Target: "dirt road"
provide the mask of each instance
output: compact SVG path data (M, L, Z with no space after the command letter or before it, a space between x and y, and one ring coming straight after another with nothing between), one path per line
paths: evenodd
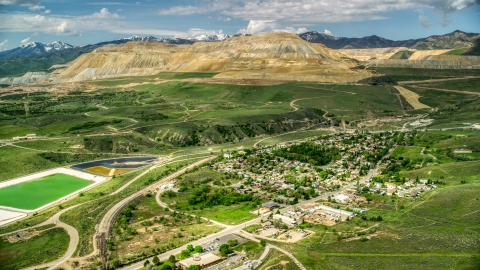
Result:
M419 102L420 95L401 86L398 85L393 87L398 90L400 93L405 99L415 110L419 109L432 108L428 106Z

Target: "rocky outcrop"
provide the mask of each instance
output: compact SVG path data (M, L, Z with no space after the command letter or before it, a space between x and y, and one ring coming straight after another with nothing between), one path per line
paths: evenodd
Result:
M337 50L340 52L351 58L353 58L359 61L367 61L375 59L389 59L395 54L400 51L408 50L408 48L404 47L389 47L388 48L384 48L362 49L343 49Z
M367 70L356 69L357 62L334 50L328 48L321 44L314 44L303 40L294 34L284 33L265 33L251 36L236 36L221 42L200 42L190 45L176 45L156 43L128 43L116 46L112 45L105 46L90 53L81 56L70 64L72 65L55 78L60 81L75 81L122 76L148 75L163 71L190 72L218 72L217 78L252 79L272 79L329 82L353 82L373 75Z
M52 74L47 73L43 72L27 72L24 76L20 77L9 77L0 79L0 84L5 84L14 85L18 84L37 83L44 82L48 80L52 77Z
M390 67L413 68L442 69L480 69L480 56L461 56L439 55L434 55L432 56L428 56L420 60L389 59L378 59L370 62L365 66L372 67Z

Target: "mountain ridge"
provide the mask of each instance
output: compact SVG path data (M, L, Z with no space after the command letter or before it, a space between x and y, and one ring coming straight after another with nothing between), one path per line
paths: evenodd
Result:
M333 49L358 49L377 48L400 47L405 47L422 50L439 49L449 49L468 48L472 46L472 42L475 38L480 36L478 33L469 33L458 30L453 31L453 32L442 35L434 35L424 38L403 40L395 41L374 35L358 38L337 37L323 33L312 31L306 32L298 35L303 39L313 43L321 43Z
M35 55L64 50L73 48L77 47L61 41L53 41L55 42L45 44L40 42L31 42L23 44L19 47L10 50L0 51L0 58L5 58L15 56Z
M53 81L64 82L71 82L122 76L152 75L162 71L187 72L214 72L219 73L213 78L222 79L247 79L311 81L326 82L352 82L372 76L371 72L358 68L357 61L346 58L343 54L319 44L310 43L302 39L295 34L280 32L273 32L247 36L236 36L220 42L195 42L194 44L176 45L151 42L133 42L117 45L104 46L81 56L71 63L69 67L55 77Z

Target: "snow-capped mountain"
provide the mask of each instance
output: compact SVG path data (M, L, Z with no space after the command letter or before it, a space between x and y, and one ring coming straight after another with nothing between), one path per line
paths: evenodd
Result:
M211 35L200 35L192 39L199 41L223 41L231 37L230 35L224 34L215 34Z
M222 41L227 39L232 36L225 34L217 34L207 35L203 34L192 38L185 39L183 38L158 38L151 36L143 37L135 35L127 38L121 38L117 41L124 42L160 42L172 44L190 44L196 41Z
M0 52L0 58L16 56L35 55L42 54L50 52L59 51L67 49L74 48L75 46L59 41L54 41L54 42L46 44L39 42L32 42L24 44L19 47L13 49Z
M306 41L315 43L315 41L320 40L337 40L341 38L335 37L335 36L319 32L313 31L308 31L310 32L306 32L298 35L303 39L306 40Z
M191 41L186 39L176 38L157 38L152 36L142 37L134 35L134 36L126 38L122 38L118 39L119 43L134 42L159 42L171 44L189 44L194 43Z
M71 48L73 48L76 46L70 45L70 44L59 41L55 41L53 42L48 44L44 44L44 49L45 47L46 52L54 51L58 51Z
M151 36L145 37L141 37L139 36L135 35L127 38L122 38L118 39L121 41L125 41L130 42L128 41L144 42L153 41L157 41L157 38Z

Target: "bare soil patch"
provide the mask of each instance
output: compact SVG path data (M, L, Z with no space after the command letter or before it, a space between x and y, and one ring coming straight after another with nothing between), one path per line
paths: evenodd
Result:
M250 79L235 79L213 78L190 78L188 79L179 80L181 81L195 83L221 84L247 85L278 85L290 82L292 81L284 80L272 80Z
M394 86L394 88L398 90L400 93L411 106L415 109L419 109L432 108L420 102L419 101L420 95L409 90L401 86Z

